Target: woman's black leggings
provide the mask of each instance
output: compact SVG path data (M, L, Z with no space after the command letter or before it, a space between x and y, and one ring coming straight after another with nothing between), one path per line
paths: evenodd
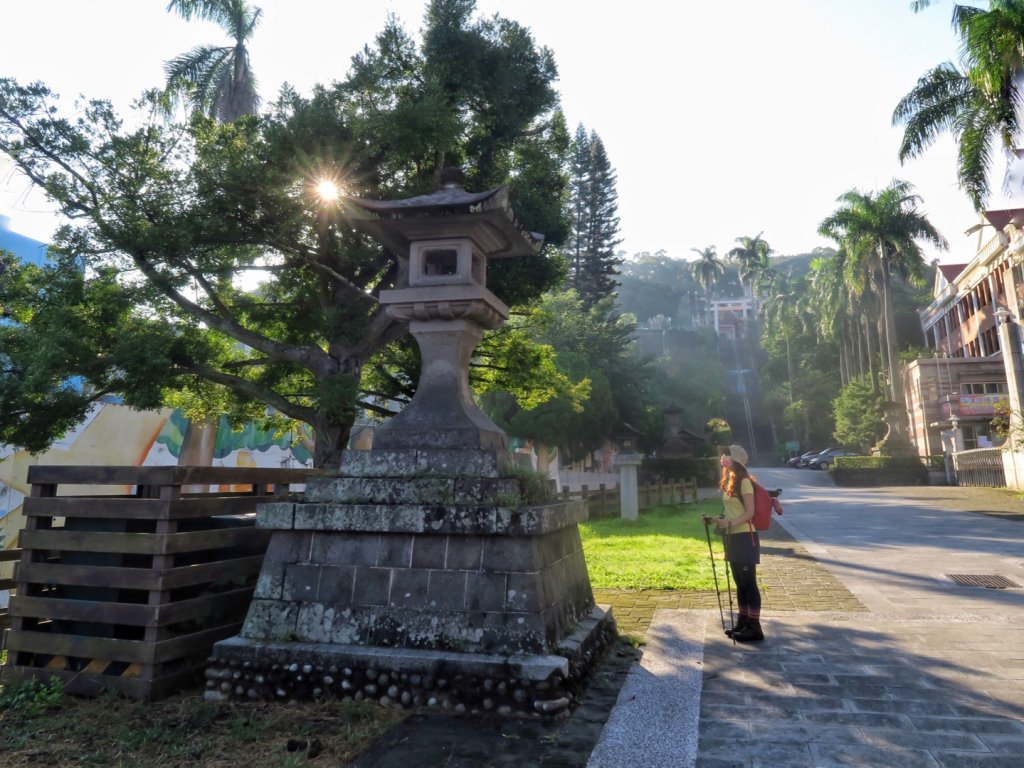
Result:
M756 564L730 563L730 567L736 587L737 599L739 611L755 617L759 617L761 606L761 598L756 579Z

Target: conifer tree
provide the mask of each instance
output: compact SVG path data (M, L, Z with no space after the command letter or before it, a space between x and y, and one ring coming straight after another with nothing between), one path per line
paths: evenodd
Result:
M569 190L572 225L568 251L571 263L570 277L573 287L577 286L583 260L589 249L589 218L587 213L588 188L590 161L590 141L584 126L579 123L571 146Z
M570 203L573 216L573 231L571 245L572 268L570 274L571 283L588 308L614 292L618 284L615 279L621 259L616 253L616 247L622 240L618 238L619 224L617 205L616 175L600 137L593 130L588 136L581 124L577 129L572 148L571 161Z

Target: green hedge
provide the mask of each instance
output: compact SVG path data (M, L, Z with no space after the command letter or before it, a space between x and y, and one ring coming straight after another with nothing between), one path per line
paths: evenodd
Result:
M716 486L719 478L719 467L717 458L697 458L693 457L675 458L656 458L646 457L641 464L639 482L644 482L661 480L666 481L670 480L674 481L695 478L699 487Z
M837 457L830 472L837 485L850 486L921 485L928 485L928 469L932 462L930 456L926 461L917 456L901 457L881 456L861 457Z

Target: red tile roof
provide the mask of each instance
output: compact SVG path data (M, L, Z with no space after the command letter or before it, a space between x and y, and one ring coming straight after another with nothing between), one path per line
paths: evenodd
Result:
M1014 208L1001 210L985 211L983 215L997 230L1002 231L1006 226L1012 222L1018 225L1024 223L1024 208Z
M952 283L959 274L966 268L967 264L949 264L945 265L941 264L937 266L947 281Z

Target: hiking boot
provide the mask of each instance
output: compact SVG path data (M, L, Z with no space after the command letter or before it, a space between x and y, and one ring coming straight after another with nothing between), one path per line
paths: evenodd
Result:
M725 634L727 637L731 637L736 633L746 627L749 621L749 617L744 614L739 614L736 622L733 628L725 629Z
M744 627L733 632L732 637L735 641L744 642L756 642L764 640L764 635L759 620L750 620Z

